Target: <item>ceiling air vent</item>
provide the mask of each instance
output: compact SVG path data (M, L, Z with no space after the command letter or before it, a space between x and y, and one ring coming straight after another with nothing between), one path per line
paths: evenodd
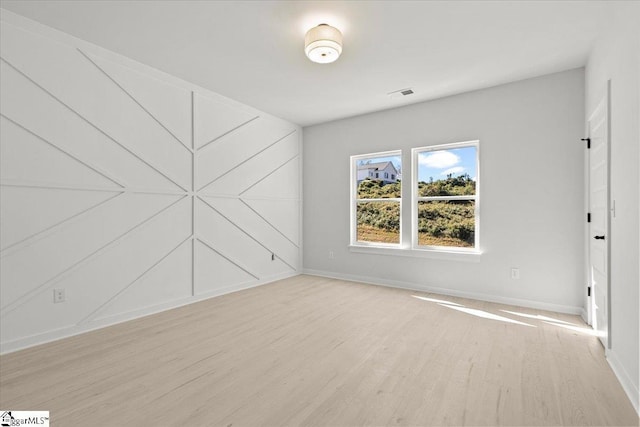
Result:
M399 98L413 94L414 94L414 92L411 88L407 88L388 93L388 94L392 99Z

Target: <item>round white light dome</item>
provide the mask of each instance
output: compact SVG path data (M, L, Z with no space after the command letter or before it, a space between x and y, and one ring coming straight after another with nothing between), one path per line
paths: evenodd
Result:
M342 51L342 35L339 30L326 24L321 24L307 31L305 38L305 53L310 60L317 63L331 63L338 59Z

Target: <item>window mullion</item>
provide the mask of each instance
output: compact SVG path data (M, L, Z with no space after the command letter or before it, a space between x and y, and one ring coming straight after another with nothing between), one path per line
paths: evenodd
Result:
M355 201L360 202L401 202L402 199L400 198L374 198L372 199L358 199Z
M476 196L474 195L466 195L464 196L418 196L417 199L419 201L437 201L458 200L476 200Z

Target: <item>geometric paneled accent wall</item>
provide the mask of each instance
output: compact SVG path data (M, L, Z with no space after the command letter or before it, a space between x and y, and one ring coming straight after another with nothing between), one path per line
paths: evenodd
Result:
M113 55L69 37L63 42L3 21L1 38L0 241L0 332L3 352L295 274L300 270L300 128L293 125L171 77ZM66 302L53 303L53 289L65 289Z

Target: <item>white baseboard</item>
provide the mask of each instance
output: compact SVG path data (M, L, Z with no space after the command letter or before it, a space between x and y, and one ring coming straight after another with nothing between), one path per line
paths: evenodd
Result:
M623 388L639 416L640 416L640 397L639 386L629 374L620 361L614 350L606 350L606 359L610 366Z
M529 300L512 298L486 294L455 290L401 281L389 280L372 277L347 274L309 269L303 269L303 274L360 282L376 285L412 290L421 291L438 294L472 299L544 310L548 311L578 315L582 314L583 308L571 306Z
M583 308L581 308L580 311L580 316L586 324L589 324L587 311Z
M0 344L0 355L2 355L84 333L165 311L231 293L264 285L276 281L299 275L301 272L289 272L264 278L258 281L244 283L224 288L198 295L171 301L125 313L98 319L90 322L75 325L31 336Z

